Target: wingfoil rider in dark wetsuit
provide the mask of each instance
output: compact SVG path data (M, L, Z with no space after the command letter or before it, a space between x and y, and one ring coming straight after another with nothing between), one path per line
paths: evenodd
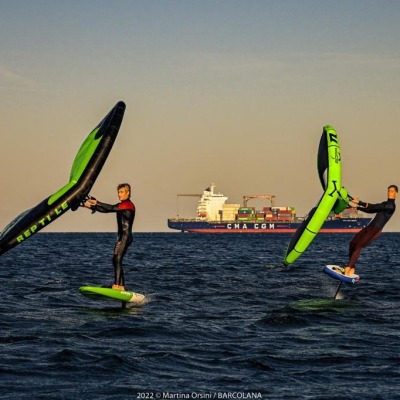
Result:
M133 240L132 235L132 228L135 216L135 206L130 199L131 191L130 184L124 183L117 186L120 203L113 205L101 202L93 198L89 198L86 207L102 213L116 213L118 229L117 241L114 248L113 260L114 272L114 284L112 285L112 289L125 290L125 284L124 273L122 265L122 261L128 248L131 244Z
M396 208L395 201L398 192L398 188L395 184L388 187L388 197L387 201L375 204L365 203L356 198L351 201L358 205L357 209L366 213L376 213L376 215L372 221L368 225L355 235L349 245L349 259L348 264L345 268L345 275L351 275L355 273L355 267L362 249L378 238L381 234L384 227L394 213Z

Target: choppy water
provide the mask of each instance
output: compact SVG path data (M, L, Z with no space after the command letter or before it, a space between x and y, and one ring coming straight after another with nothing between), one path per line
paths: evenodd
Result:
M400 366L400 234L386 234L363 252L358 268L362 280L354 287L342 286L339 300L332 300L338 284L320 271L324 263L344 263L351 235L319 235L307 251L289 271L282 269L281 263L290 235L234 235L134 234L134 242L125 259L127 287L147 295L150 302L141 308L124 310L118 304L87 299L78 293L79 286L109 284L113 275L110 257L115 234L47 234L38 235L0 257L1 278L0 319L0 391L2 399L158 399L172 398L249 399L399 399Z

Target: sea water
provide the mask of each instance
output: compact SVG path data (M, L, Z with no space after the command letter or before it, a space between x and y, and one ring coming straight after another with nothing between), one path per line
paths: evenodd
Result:
M361 276L360 282L353 286L342 285L337 301L333 299L339 283L321 272L323 264L345 264L350 235L319 235L304 254L288 269L283 268L282 261L291 236L261 234L203 235L171 233L136 233L124 261L127 288L145 294L149 301L144 307L124 309L117 303L93 300L83 297L77 289L84 285L102 286L112 283L113 271L111 259L115 236L111 233L40 233L1 256L0 339L0 399L255 399L399 399L400 374L400 233L387 233L362 252L357 271Z

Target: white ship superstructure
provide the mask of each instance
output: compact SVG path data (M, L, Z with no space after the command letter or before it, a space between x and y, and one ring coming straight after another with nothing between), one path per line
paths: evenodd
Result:
M209 187L204 190L202 195L198 203L197 212L197 216L196 220L203 221L217 221L221 219L221 212L225 203L228 198L220 193L214 193L215 184L211 184Z

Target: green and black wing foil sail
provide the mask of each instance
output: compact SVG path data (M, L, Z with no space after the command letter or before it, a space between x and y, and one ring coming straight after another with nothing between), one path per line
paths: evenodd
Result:
M338 135L332 126L327 125L323 129L318 151L317 166L319 178L324 192L318 203L310 212L307 217L302 223L292 237L284 259L284 264L287 266L293 263L309 246L331 212L338 214L346 208L349 202L347 191L341 184L341 156Z
M111 150L120 128L126 107L124 102L119 101L111 110L101 122L95 127L82 144L75 158L71 169L69 181L66 185L34 207L24 212L15 218L0 234L0 255L28 239L69 210L76 210L89 193L99 174Z

